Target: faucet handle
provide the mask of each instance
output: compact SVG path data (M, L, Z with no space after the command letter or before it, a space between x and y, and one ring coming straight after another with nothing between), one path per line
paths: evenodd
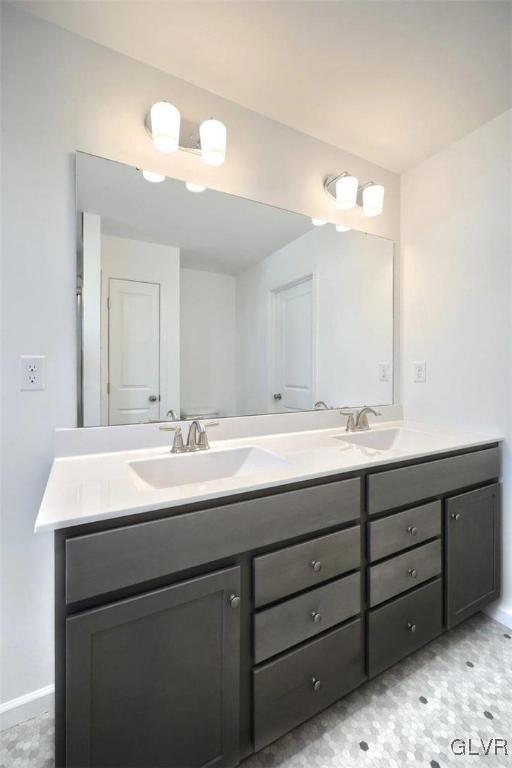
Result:
M162 431L171 432L175 432L171 453L182 453L184 450L184 446L181 425L175 426L161 426L158 428Z
M354 431L355 427L355 420L353 411L348 411L341 409L339 413L344 416L348 417L346 426L346 430L347 432Z
M209 422L204 424L204 430L199 433L198 442L198 449L207 449L210 447L207 433L206 428L218 426L220 422L216 421L212 421L214 422Z

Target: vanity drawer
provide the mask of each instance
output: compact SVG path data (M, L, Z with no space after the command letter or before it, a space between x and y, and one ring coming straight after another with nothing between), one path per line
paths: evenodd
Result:
M441 573L442 569L441 542L438 540L404 553L386 561L370 567L370 606L375 606L408 589Z
M369 558L371 562L388 556L441 534L441 501L436 501L401 512L369 523Z
M250 499L152 521L131 524L123 527L66 539L66 602L70 603L169 575L237 554L316 532L360 519L360 479L353 478Z
M370 612L368 623L369 629L369 675L374 676L438 636L442 631L442 578L437 580L395 600L387 605Z
M500 473L500 456L498 447L468 453L369 475L368 480L368 506L370 515L383 511L467 487L498 478Z
M342 697L364 680L362 621L358 619L327 634L256 669L253 674L254 690L254 746L257 751Z
M306 542L257 557L253 560L254 574L254 592L255 606L257 607L311 587L356 568L360 565L360 525L348 529L313 539Z
M255 662L258 663L331 627L359 613L360 609L360 573L358 572L315 589L275 606L256 613L254 617L254 650Z

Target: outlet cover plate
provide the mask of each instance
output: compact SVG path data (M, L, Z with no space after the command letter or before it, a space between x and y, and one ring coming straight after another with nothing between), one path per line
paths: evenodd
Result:
M46 387L46 357L42 355L20 355L19 366L20 390L24 391L37 390L44 390Z
M426 383L426 361L414 361L413 364L413 383Z

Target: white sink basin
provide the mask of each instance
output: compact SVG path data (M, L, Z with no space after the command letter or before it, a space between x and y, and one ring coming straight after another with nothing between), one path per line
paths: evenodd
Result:
M343 435L336 436L336 439L342 440L355 446L380 451L387 451L396 449L403 450L421 450L439 447L439 436L419 431L406 429L397 427L398 428L378 429L355 433L347 433Z
M287 461L274 453L258 448L249 446L224 450L211 450L186 454L171 454L154 458L141 459L128 462L131 469L145 482L154 488L165 488L196 483L201 484L210 481L275 471L288 465Z

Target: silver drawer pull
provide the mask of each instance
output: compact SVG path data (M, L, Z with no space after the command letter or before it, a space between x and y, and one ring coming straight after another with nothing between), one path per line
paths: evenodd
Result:
M461 516L460 513L452 513L451 516L453 520L457 521L459 520Z
M417 628L415 623L409 621L407 625L407 628L409 632L413 633L416 631L416 627Z
M320 560L313 560L312 559L311 564L312 569L316 572L320 572L322 568L322 564Z
M238 608L240 604L241 601L240 596L233 594L232 593L229 597L229 603L231 608Z
M322 686L322 685L321 681L314 676L311 677L311 682L313 689L314 692L319 692Z
M409 526L407 529L407 531L410 535L415 536L417 533L417 528L414 526Z
M417 570L414 568L409 568L408 570L408 574L412 577L410 578L417 578Z
M320 623L322 620L322 614L316 611L312 611L311 614L312 621L316 624Z

